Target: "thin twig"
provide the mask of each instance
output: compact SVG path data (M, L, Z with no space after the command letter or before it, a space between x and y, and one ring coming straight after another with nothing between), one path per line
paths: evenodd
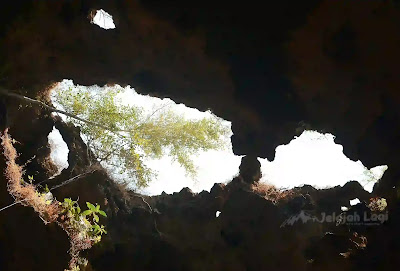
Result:
M139 127L143 124L146 123L147 123L148 119L149 121L150 119L154 114L155 116L155 113L168 106L172 105L174 103L166 103L164 104L158 108L149 115L147 116L146 120L142 122L142 124L139 124Z
M62 183L51 188L50 191L51 191L58 188L68 184L88 174L95 172L98 169L93 169L93 170L79 174L63 182Z
M11 204L0 209L0 212L15 205L24 201L25 201L25 199L23 200L17 201Z
M132 143L128 141L126 142L121 145L119 145L115 148L106 154L104 157L98 158L100 162L107 160L110 156L114 154L118 149L120 149L126 145Z

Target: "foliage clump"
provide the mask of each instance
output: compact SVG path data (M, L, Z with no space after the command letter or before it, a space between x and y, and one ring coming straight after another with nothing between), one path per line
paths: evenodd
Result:
M154 109L152 113L146 114L142 107L124 105L119 96L122 92L120 88L114 87L104 91L92 91L82 88L72 88L55 91L55 101L61 105L65 111L79 118L68 117L68 120L81 127L81 132L89 147L99 161L103 161L135 184L137 188L146 187L155 173L146 166L145 158L160 158L164 155L168 155L185 169L188 175L195 178L196 174L196 167L190 157L193 154L203 151L226 148L228 143L226 139L230 133L230 129L222 120L211 114L203 119L187 119L165 106ZM82 121L77 119L87 120Z
M79 256L80 251L91 248L95 244L100 242L102 235L107 233L103 225L99 225L99 215L106 216L105 212L101 210L99 205L95 206L87 201L88 210L82 212L77 202L67 198L62 202L57 201L47 188L41 193L33 183L33 176L28 176L28 182L24 181L23 176L23 167L18 165L15 161L17 157L17 153L13 145L13 140L8 136L7 129L1 137L4 153L7 163L5 174L8 181L7 183L8 191L14 199L16 203L26 206L32 207L38 214L45 224L55 222L66 232L69 237L71 246L69 251L71 258L69 265L69 270L80 270L80 266L87 264L87 260Z
M78 202L66 197L64 201L59 203L62 209L60 219L63 223L62 227L68 230L71 244L70 253L72 257L70 264L70 269L75 268L86 264L86 260L79 257L79 252L90 248L95 244L101 241L102 235L107 233L103 225L98 224L99 220L98 213L106 218L106 213L100 209L100 205L95 206L88 202L86 204L89 209L82 212Z

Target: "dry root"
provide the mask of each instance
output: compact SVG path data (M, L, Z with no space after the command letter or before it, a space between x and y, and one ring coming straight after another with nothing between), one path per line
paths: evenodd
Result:
M69 265L70 270L78 270L78 264L86 259L79 258L79 252L92 247L94 241L81 233L74 225L77 223L72 223L71 219L62 215L62 210L60 202L53 198L50 192L46 193L40 193L34 184L28 183L23 180L23 167L19 166L15 161L18 156L16 150L13 145L13 139L11 139L6 130L1 137L4 153L7 163L5 173L8 183L7 182L8 191L15 201L22 205L32 207L38 214L45 224L55 222L68 234L70 241L71 247L69 251L71 258Z
M294 194L294 192L290 190L284 190L276 188L275 186L267 183L263 183L259 182L253 185L252 186L252 190L257 194L258 194L262 196L266 199L271 201L275 204L276 204L285 199L287 199L291 198Z

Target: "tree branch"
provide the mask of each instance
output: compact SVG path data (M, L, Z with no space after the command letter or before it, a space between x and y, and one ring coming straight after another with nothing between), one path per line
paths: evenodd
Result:
M67 116L91 125L99 127L111 132L115 134L118 134L118 132L131 132L127 130L116 130L101 124L81 118L76 115L67 112L53 107L46 104L38 100L27 97L5 89L1 87L0 88L0 94L2 94L9 97L15 98L24 102L35 105L40 106L51 112L55 112L60 113Z
M147 116L146 120L139 124L138 126L141 127L142 125L143 124L148 122L153 115L155 115L155 113L163 109L168 106L172 105L174 103L166 103L162 105L152 112L151 114Z

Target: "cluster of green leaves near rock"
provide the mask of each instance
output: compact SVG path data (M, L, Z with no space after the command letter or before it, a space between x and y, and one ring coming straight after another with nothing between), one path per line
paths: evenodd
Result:
M55 100L62 106L64 110L86 121L80 121L75 118L67 118L81 128L81 132L86 140L88 146L98 161L104 162L120 174L125 177L125 181L130 184L134 183L136 188L146 187L155 173L146 166L144 158L159 158L168 154L173 160L178 162L186 171L189 176L196 178L196 168L190 156L200 151L204 151L224 148L228 146L227 137L230 133L229 127L220 119L213 115L200 119L187 119L183 116L176 113L168 107L159 108L148 114L140 107L123 105L118 97L122 90L116 87L101 91L90 91L86 88L70 88L55 92Z
M70 219L72 225L71 226L77 229L81 234L85 234L89 239L94 240L94 244L100 242L102 235L107 233L104 226L99 224L99 215L107 217L106 213L100 209L100 205L96 204L96 206L88 202L86 202L88 209L82 212L78 202L73 200L69 198L65 198L64 202L60 203L63 211L61 212L65 215Z

